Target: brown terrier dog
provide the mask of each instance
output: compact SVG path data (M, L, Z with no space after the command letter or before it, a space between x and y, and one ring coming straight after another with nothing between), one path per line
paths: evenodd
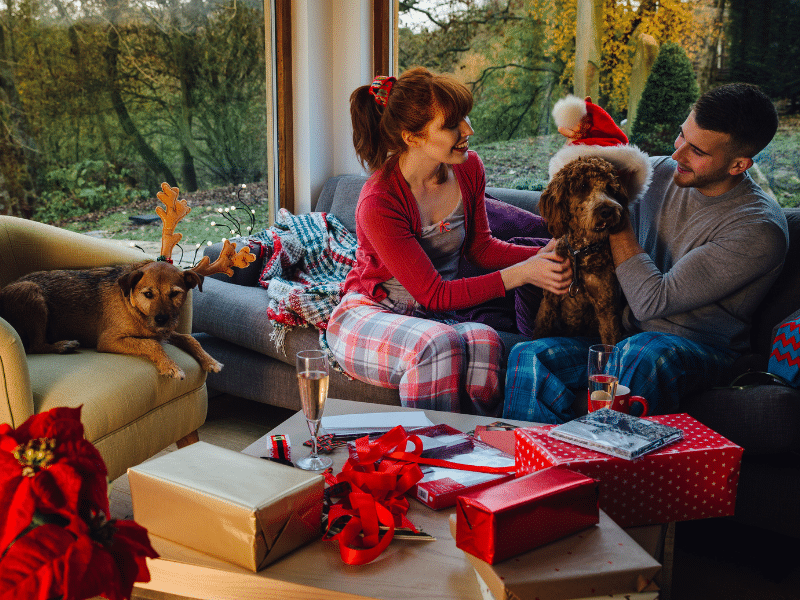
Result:
M616 344L622 338L621 317L622 306L621 297L607 235L619 227L628 211L628 196L616 170L608 161L597 157L583 157L571 161L557 172L541 195L539 206L540 214L547 220L550 233L555 238L560 238L555 250L558 255L569 258L572 264L573 280L567 295L558 295L545 291L536 317L535 336L539 338L555 336L599 335L604 344Z
M206 372L219 372L223 365L207 354L192 336L175 332L182 306L191 288L202 289L203 276L190 270L182 271L168 262L144 261L135 264L82 270L39 271L26 275L0 290L0 313L18 332L28 353L62 353L71 351L80 346L95 348L99 351L146 357L155 364L160 374L183 380L185 373L165 352L160 342L169 342L193 356Z

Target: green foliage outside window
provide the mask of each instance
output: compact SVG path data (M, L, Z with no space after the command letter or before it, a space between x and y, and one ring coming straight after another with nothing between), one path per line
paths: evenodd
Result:
M673 43L665 43L661 48L648 78L638 106L637 117L632 129L631 142L650 155L671 155L674 150L674 140L692 105L699 96L699 87L690 61L681 47Z
M85 160L65 168L52 170L46 174L46 191L42 195L34 213L34 219L45 222L54 222L92 212L101 211L149 197L149 192L132 188L125 180L132 174L127 168L117 172L112 164L104 161Z

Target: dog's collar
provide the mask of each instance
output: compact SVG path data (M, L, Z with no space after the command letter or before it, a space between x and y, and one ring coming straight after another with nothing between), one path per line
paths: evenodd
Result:
M570 297L575 298L580 287L579 272L579 265L578 258L583 255L595 253L603 250L607 246L607 241L596 242L578 249L573 249L569 241L569 237L567 234L564 238L566 247L571 259L573 271L573 278L568 291Z

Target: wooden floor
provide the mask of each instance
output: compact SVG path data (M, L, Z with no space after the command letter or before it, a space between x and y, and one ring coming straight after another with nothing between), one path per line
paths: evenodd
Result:
M711 519L703 521L677 522L673 571L672 600L800 600L800 565L797 560L797 540L746 527L726 519ZM216 396L210 400L208 418L199 431L201 441L236 450L241 450L292 415L290 411L230 396ZM112 482L110 495L112 518L133 519L127 475ZM175 451L174 445L163 452Z

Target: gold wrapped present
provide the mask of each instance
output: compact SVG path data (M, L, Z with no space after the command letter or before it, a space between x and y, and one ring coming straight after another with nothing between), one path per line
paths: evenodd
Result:
M202 442L198 442L128 469L128 476L135 520L152 534L255 571L259 570L296 548L320 536L324 486L322 475L279 464Z

